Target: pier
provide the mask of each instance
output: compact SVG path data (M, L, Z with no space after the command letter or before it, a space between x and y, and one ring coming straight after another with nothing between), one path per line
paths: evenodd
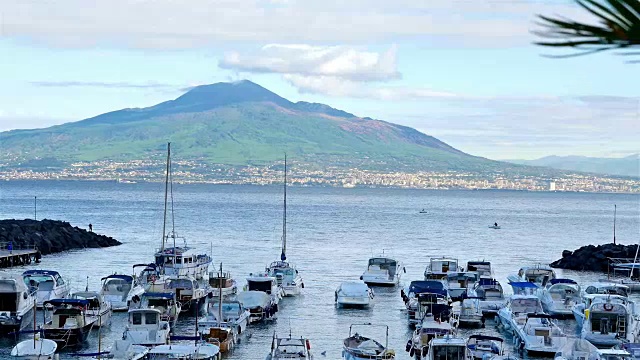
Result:
M30 264L33 262L39 263L42 256L36 245L25 246L21 246L6 242L0 242L0 268L6 268L16 266L21 266Z

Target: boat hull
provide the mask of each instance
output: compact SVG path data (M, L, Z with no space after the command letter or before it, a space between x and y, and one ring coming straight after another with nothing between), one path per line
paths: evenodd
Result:
M14 314L8 316L0 315L0 335L6 335L23 330L31 325L33 321L34 311L33 307L26 312L22 315L18 315Z
M344 348L342 352L343 359L348 360L390 360L395 359L395 353L388 353L376 355L370 355Z
M81 328L65 329L49 329L45 328L43 332L45 339L53 340L60 345L68 347L78 346L84 343L87 338L91 328L91 324Z
M370 303L370 300L368 296L362 298L352 297L338 297L336 301L338 307L347 308L345 307L364 308L369 307Z

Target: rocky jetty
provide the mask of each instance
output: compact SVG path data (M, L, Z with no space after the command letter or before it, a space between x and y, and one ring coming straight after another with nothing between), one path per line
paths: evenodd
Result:
M107 247L121 245L119 241L107 236L97 234L71 225L67 222L46 219L42 220L17 220L10 219L6 220L0 220L0 244L6 247L6 244L11 243L13 249L27 248L35 246L43 255L74 249L95 248Z
M609 265L609 258L634 258L636 254L637 245L624 245L612 243L598 246L590 245L584 246L574 251L564 250L562 254L562 258L550 264L551 267L564 269L579 270L598 271L607 272Z

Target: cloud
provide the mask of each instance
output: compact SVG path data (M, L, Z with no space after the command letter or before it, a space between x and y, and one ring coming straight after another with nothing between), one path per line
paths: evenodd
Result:
M29 84L42 87L86 87L109 88L151 89L180 89L181 86L163 83L152 83L154 82L144 83L118 82L107 82L85 81L34 81Z
M408 40L436 41L443 46L486 46L503 47L531 43L530 31L535 14L561 14L574 19L585 12L569 2L530 0L486 0L482 1L456 0L425 1L415 0L353 0L346 2L342 0L309 1L303 0L192 0L187 3L173 0L126 0L92 1L90 5L84 0L2 0L2 30L0 36L35 41L58 47L83 47L106 46L160 49L202 48L221 43L257 42L333 44L393 43Z

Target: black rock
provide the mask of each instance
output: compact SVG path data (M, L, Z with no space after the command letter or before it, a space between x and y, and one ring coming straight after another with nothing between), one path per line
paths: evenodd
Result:
M598 271L607 272L609 269L609 258L633 258L636 253L637 245L606 244L597 246L591 245L584 246L572 252L568 250L562 251L562 258L550 264L551 267L558 268L576 270Z

